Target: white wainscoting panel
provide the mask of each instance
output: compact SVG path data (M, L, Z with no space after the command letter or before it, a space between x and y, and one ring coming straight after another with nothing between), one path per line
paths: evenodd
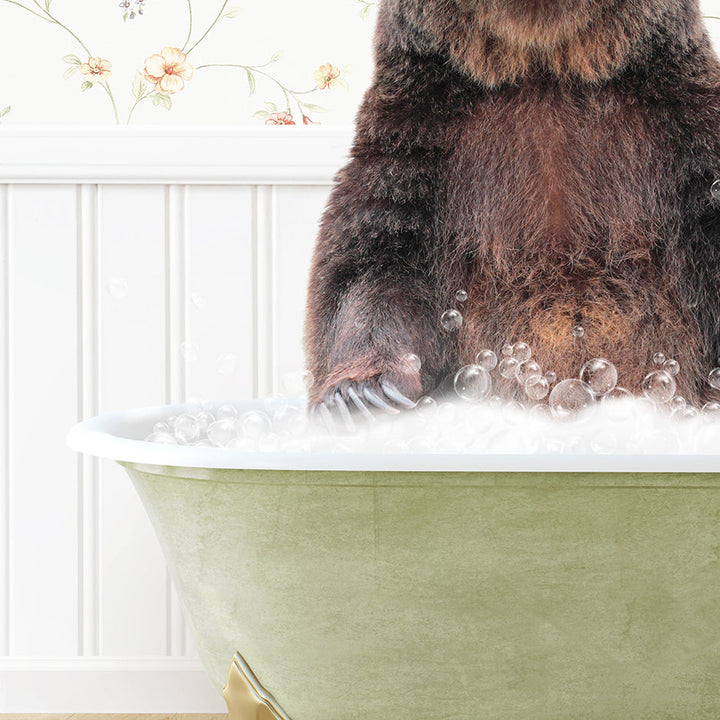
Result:
M201 671L194 644L152 527L124 471L114 463L80 456L65 447L65 434L78 419L123 408L197 399L232 400L281 392L286 373L303 368L302 331L308 271L320 215L350 143L351 129L278 132L221 128L8 128L0 128L0 712L222 712L224 705Z

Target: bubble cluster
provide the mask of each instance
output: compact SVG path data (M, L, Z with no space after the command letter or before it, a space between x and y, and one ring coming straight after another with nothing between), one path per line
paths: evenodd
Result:
M308 415L303 402L273 397L244 409L232 404L188 403L182 412L157 421L146 438L154 443L232 449L251 452L424 452L465 453L530 452L580 454L704 452L720 453L720 397L695 408L677 390L683 384L681 363L659 351L652 354L652 363L636 393L619 385L618 370L612 362L602 357L588 359L573 377L558 378L556 373L543 367L529 344L519 339L499 347L478 349L473 361L457 370L443 385L446 395L420 397L414 408L388 419L380 412L356 413L351 397L338 404L332 398ZM314 381L308 370L286 374L281 385L286 397L301 398ZM218 357L217 370L223 374L233 374L238 358L230 353ZM421 372L421 356L408 351L399 360L411 372ZM462 325L462 315L454 309L442 314L449 331ZM197 359L198 347L188 340L179 348L185 361ZM713 368L706 377L710 388L720 391L720 367Z
M464 303L468 298L468 294L466 290L461 289L456 292L456 300L461 303Z

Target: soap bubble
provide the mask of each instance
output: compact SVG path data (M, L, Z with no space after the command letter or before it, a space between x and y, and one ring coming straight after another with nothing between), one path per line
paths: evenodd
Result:
M185 341L180 344L180 352L182 359L186 362L193 362L197 361L199 353L199 348L197 344L193 342Z
M207 434L208 440L217 446L224 446L230 441L235 434L234 425L234 421L229 419L214 421L207 429Z
M238 362L238 356L232 353L225 353L218 356L216 363L216 367L219 374L229 377L235 374Z
M545 377L550 385L553 385L557 380L557 375L554 371L549 371L545 373Z
M526 381L537 376L542 376L542 370L539 364L534 360L530 359L525 361L520 362L516 368L516 372L515 376L518 382L525 388Z
M666 361L666 357L664 353L661 352L657 352L653 354L653 361L655 365L662 366Z
M435 416L438 412L438 404L432 397L424 396L417 401L415 408L415 412L421 417L425 419Z
M674 359L669 359L664 362L663 366L663 370L669 374L675 376L679 374L680 369L680 365L678 361Z
M498 358L495 352L489 349L485 349L477 353L475 360L477 365L482 367L489 372L495 369L498 364Z
M178 416L174 415L167 417L167 422L168 426L172 429L175 425L178 419Z
M720 367L716 367L709 373L708 380L710 385L715 389L720 390Z
M505 356L499 365L499 371L502 377L509 379L515 379L517 368L519 364L517 360L513 357Z
M215 420L213 414L208 411L201 411L195 415L199 430L202 433L206 433L208 428Z
M171 433L170 425L166 422L157 422L153 427L153 433Z
M513 346L512 356L520 363L526 362L531 358L532 352L530 346L526 343L522 342L518 342Z
M550 384L545 376L535 375L527 379L524 384L525 393L532 401L539 401L546 397L550 391Z
M444 312L441 317L441 324L444 329L449 332L453 332L457 330L461 327L463 320L462 314L456 310L452 309Z
M645 396L649 399L656 403L665 403L670 401L675 394L677 386L674 377L663 370L658 370L650 373L645 377L642 383L642 389Z
M471 402L479 402L490 394L492 387L492 382L489 372L479 365L468 365L461 368L456 374L454 380L454 386L456 394L462 399Z
M596 395L603 395L611 391L616 387L618 376L617 370L611 362L601 358L594 358L585 363L581 370L580 379L588 385Z
M537 404L532 407L529 412L530 416L537 419L543 420L552 418L552 412L549 406L544 404ZM527 387L526 390L527 393Z
M512 356L514 349L514 345L510 344L505 344L502 348L501 354L504 356Z
M720 403L711 401L704 404L702 410L703 415L716 419L720 418Z
M668 405L673 412L674 412L683 408L686 407L687 403L686 399L684 397L675 395L668 403Z
M578 414L592 407L595 401L595 396L592 390L588 384L578 379L570 379L562 381L555 386L550 394L549 403L555 416L559 418L568 418Z
M120 301L126 299L128 292L128 284L126 280L122 278L111 278L106 283L105 288L107 293L114 299Z
M459 302L465 302L468 298L468 294L465 290L461 289L456 292L456 300Z
M713 200L720 200L720 179L714 181L711 186L710 191L711 196Z
M420 358L416 355L412 353L406 353L401 359L402 364L411 372L419 372L421 368L422 364Z
M190 444L199 439L200 431L196 418L193 415L185 414L179 416L174 428L174 436L179 443Z
M265 413L257 411L249 411L240 416L240 425L245 436L252 438L258 438L263 434L270 431L271 427L271 422L269 417Z
M673 411L673 418L680 420L689 420L694 418L699 417L700 414L698 410L690 405L685 405L678 409Z
M162 432L154 432L144 439L146 440L144 441L162 444L175 445L178 443L173 434Z
M202 293L195 291L190 294L190 298L192 303L197 309L202 310L206 308L207 304L207 299Z
M235 420L238 416L238 411L234 406L227 404L221 406L216 410L215 415L218 420Z
M579 326L575 326L572 330L572 335L577 339L583 338L585 334L585 330L583 326L577 325Z

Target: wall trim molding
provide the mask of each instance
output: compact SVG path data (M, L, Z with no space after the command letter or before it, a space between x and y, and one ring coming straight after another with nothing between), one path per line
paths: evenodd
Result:
M124 658L97 657L93 658L0 658L0 713L223 713L227 711L222 697L211 684L198 659L158 657Z
M330 184L339 168L345 164L353 135L352 126L318 127L304 126L260 127L197 126L180 127L144 126L129 127L36 125L22 126L0 126L0 183L102 183L194 184L285 185Z

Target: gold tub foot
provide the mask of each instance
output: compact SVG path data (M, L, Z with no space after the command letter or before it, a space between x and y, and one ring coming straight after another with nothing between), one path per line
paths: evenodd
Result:
M223 693L228 709L231 720L290 720L289 716L280 708L272 695L264 689L242 656L236 652L230 665L226 684Z

